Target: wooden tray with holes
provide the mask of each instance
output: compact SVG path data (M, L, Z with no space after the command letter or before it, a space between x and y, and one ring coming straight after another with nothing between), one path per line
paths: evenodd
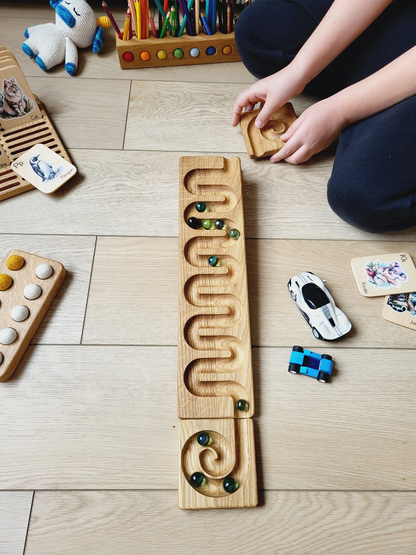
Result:
M0 275L3 286L0 292L0 382L5 382L11 377L62 284L66 275L66 270L61 263L18 250L13 250L8 253L0 263ZM16 338L9 342L4 343L2 333L6 330L14 330ZM23 259L23 266L9 269L11 256ZM48 266L52 273L46 277L39 272L39 266L44 265L43 269ZM27 313L17 318L12 311L17 308L25 308ZM35 294L29 294L25 289L28 285L37 286L38 290ZM4 289L4 275L12 279L12 283Z
M161 39L151 36L146 39L138 39L134 37L127 41L122 41L116 34L116 45L121 69L128 69L152 67L163 67L241 61L236 45L234 33L223 34L218 31L212 35L208 35L201 33L195 36L189 36L185 34L180 37L172 37L168 35ZM177 57L178 50L182 54Z
M229 419L185 420L180 423L179 450L179 508L186 509L257 507L258 499L253 422L251 418L246 419Z
M180 158L179 227L179 324L178 357L178 415L180 419L203 418L248 418L254 414L254 400L246 260L241 167L240 158L227 159L223 157L190 157ZM189 217L201 221L208 219L212 222L212 229L206 229L201 225L197 230L188 225ZM204 202L209 212L198 212L196 205ZM208 259L215 255L220 265L212 267ZM226 224L223 229L216 229L217 219ZM238 238L232 238L233 230L240 232Z
M11 163L29 149L37 144L44 144L71 163L71 161L50 120L38 97L34 96L41 111L42 118L38 120L8 130L0 131L0 148L4 152ZM36 188L13 171L10 165L0 168L0 201L30 190Z

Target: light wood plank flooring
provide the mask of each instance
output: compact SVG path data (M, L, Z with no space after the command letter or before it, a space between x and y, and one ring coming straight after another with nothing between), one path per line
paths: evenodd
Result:
M28 523L32 506L33 492L29 491L0 491L0 553L3 555L22 555L24 551L27 533Z
M54 20L48 2L0 2L0 41L15 53L35 93L39 95L80 173L53 197L32 191L0 203L0 256L15 248L62 261L69 275L11 381L0 385L0 554L11 555L260 554L413 554L416 537L416 452L414 399L416 391L415 333L385 321L381 316L382 299L364 299L357 290L350 268L351 257L405 249L416 261L416 230L386 235L370 235L350 227L333 214L326 203L326 183L332 170L333 148L301 166L249 161L239 130L229 126L232 105L237 94L255 80L240 63L233 64L120 71L110 31L104 52L99 57L84 49L80 54L80 76L71 79L61 66L45 74L19 50L26 26ZM179 156L203 153L242 158L256 405L255 429L261 506L251 510L182 512L177 507L177 437L176 396L177 330L177 181ZM289 277L307 269L328 280L328 288L353 322L354 332L336 344L323 344L314 338L285 290ZM304 377L288 375L287 362L294 343L334 355L335 367L333 382L324 386ZM293 99L298 114L314 100L303 96ZM122 10L114 9L117 20L122 21Z

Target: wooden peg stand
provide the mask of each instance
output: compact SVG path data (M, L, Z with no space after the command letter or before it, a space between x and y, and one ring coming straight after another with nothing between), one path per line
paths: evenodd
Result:
M166 36L161 39L151 36L149 38L140 40L135 37L127 41L122 41L116 34L116 43L121 69L133 69L151 67L163 67L241 61L236 46L234 32L227 34L223 34L218 31L213 35L206 35L201 33L196 36L189 36L185 34L180 37L176 37ZM196 57L192 57L189 52L194 48L199 48L200 54ZM215 47L216 51L213 55L209 55L205 52L209 46ZM144 60L139 56L143 52L147 52L151 55L149 60ZM183 57L179 58L175 57L173 53L180 48L183 52ZM160 59L156 53L160 51L165 51L167 55L165 59ZM132 61L127 61L126 53L130 53L133 57ZM230 47L232 52L225 54L224 52L228 52L228 48L223 52L225 47Z

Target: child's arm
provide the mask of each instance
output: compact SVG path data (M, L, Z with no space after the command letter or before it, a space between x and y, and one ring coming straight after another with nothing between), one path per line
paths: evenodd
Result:
M256 126L261 128L268 122L272 114L289 100L294 94L300 94L306 85L326 67L376 19L393 0L335 0L333 4L321 22L290 64L280 72L259 81L240 94L234 106L232 122L233 126L237 126L242 109L251 110L257 102L265 103L256 121Z
M284 159L291 163L301 163L306 161L313 155L327 147L339 134L345 126L375 114L407 98L416 94L416 46L408 51L377 72L363 80L312 106L306 110L281 138L286 142L283 148L271 158L272 163Z

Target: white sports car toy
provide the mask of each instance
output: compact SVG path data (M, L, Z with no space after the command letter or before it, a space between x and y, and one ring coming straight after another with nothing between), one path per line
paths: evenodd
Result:
M304 272L293 277L287 284L289 291L299 310L312 329L312 333L317 339L328 340L334 340L347 334L350 330L352 326L345 314L337 307L332 297L321 279L310 272Z

